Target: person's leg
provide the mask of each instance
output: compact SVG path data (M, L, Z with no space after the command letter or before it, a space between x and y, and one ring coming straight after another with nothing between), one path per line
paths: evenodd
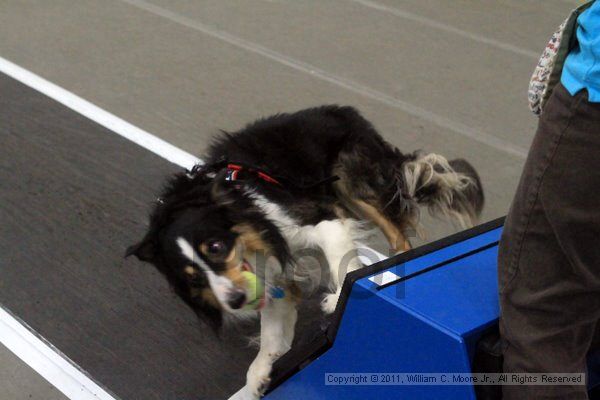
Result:
M541 118L503 233L499 253L499 282L501 311L500 328L504 346L504 372L585 372L585 356L594 340L595 328L600 316L600 104L589 104L585 92L572 97L559 85L548 103ZM585 386L503 386L504 399L586 399Z

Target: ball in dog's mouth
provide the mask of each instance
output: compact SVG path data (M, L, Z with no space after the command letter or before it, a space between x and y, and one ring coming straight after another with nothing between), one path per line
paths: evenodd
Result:
M265 293L264 286L262 282L253 272L246 270L242 271L242 275L246 280L246 296L247 298L246 303L243 308L249 310L258 310L262 308L265 304Z

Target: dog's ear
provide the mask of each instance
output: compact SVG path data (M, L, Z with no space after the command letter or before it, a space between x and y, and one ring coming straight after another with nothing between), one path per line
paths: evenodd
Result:
M139 260L147 262L154 260L156 256L156 245L154 240L147 235L144 239L138 243L128 247L125 253L125 258L126 258L134 254Z

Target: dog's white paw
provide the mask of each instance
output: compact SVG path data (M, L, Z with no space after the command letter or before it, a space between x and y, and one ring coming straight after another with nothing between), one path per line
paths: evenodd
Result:
M270 381L271 364L267 361L267 362L260 360L255 360L250 367L247 374L247 381L246 385L250 394L256 399L260 398L268 388Z
M322 311L326 314L330 314L334 312L337 305L340 295L340 291L339 289L336 293L326 294L321 303L321 307Z

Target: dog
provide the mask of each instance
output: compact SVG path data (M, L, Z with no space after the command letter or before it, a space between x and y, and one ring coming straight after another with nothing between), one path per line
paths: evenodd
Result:
M242 315L259 312L261 325L260 351L248 369L246 389L253 397L259 398L267 387L273 362L291 348L297 315L296 306L302 295L293 274L287 272L298 264L293 252L303 248L321 249L327 263L316 268L329 268L331 293L327 294L320 305L325 313L334 312L345 273L362 267L356 255L356 238L361 235L362 220L381 229L394 251L399 252L411 248L406 233L419 230L419 206L425 206L434 215L455 221L463 227L474 225L483 208L484 196L479 176L468 162L461 159L449 161L441 155L421 151L405 154L385 141L370 123L351 107L328 105L260 119L233 133L222 132L209 147L203 164L173 176L154 205L147 233L140 242L128 248L126 253L153 264L166 278L177 295L202 319L216 330L220 330L225 315ZM245 271L255 274L264 291L257 294L249 294L250 281Z

